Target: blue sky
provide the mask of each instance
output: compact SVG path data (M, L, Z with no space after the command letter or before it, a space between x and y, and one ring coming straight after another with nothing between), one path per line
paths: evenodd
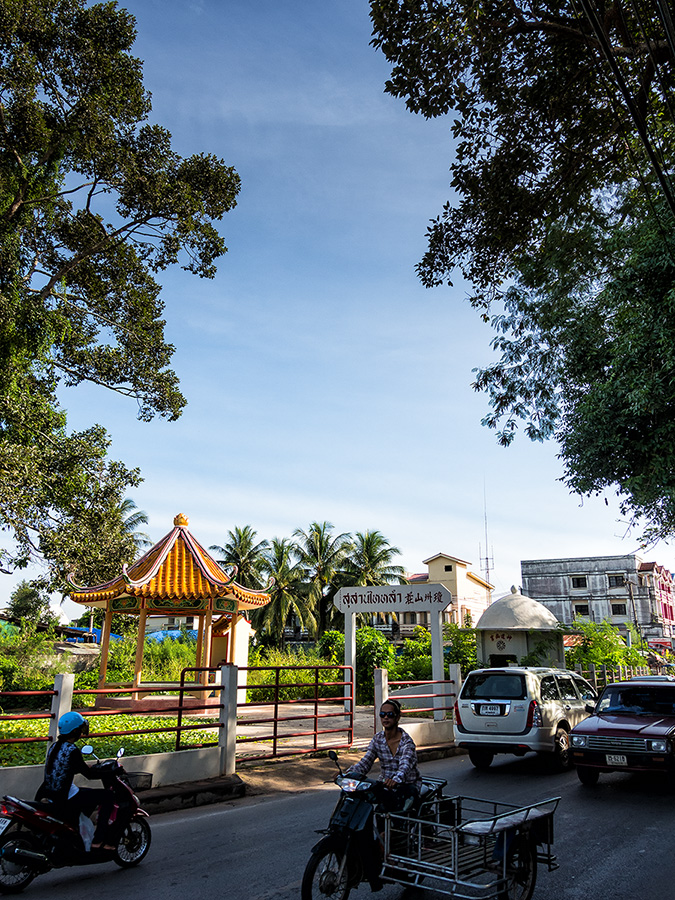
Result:
M144 61L145 82L153 97L152 119L170 129L178 153L214 152L238 170L243 183L238 205L219 225L229 248L213 281L201 281L176 269L162 275L168 338L177 346L174 363L189 405L178 423L138 423L133 403L97 388L81 387L63 394L73 429L98 421L113 435L112 455L141 468L145 481L131 497L150 517L148 532L154 541L170 530L175 513L187 513L193 533L205 545L224 543L228 529L250 523L263 538L284 537L315 520L332 522L337 531L379 529L403 552L399 562L411 571L423 570L421 560L441 550L468 560L480 572L479 543L485 556L483 493L487 500L492 578L499 595L520 582L520 559L635 552L638 535L627 535L612 498L580 501L564 489L555 445L533 445L523 437L506 451L480 423L488 402L471 390L472 368L489 362L491 332L466 302L463 285L426 291L416 279L414 267L424 251L427 222L451 196L448 170L452 155L449 119L430 122L407 113L404 103L382 93L388 64L371 46L367 0L129 0L125 5L137 18L136 54ZM669 546L646 553L672 569ZM1 605L17 579L4 577L0 590Z

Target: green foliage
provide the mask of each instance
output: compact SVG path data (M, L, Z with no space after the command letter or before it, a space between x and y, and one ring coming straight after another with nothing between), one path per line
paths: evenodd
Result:
M221 555L217 559L218 563L226 568L231 567L236 567L236 581L243 586L254 589L258 589L262 587L265 553L270 546L266 540L256 542L257 533L249 524L241 528L236 526L233 531L228 531L228 539L224 546L211 545L209 549Z
M56 617L50 607L49 596L38 581L29 582L24 580L20 582L10 596L10 602L6 609L7 614L14 619L23 619L31 623L44 625L56 623Z
M296 529L293 535L295 540L294 549L308 585L308 599L316 620L316 633L319 637L330 627L334 626L337 614L333 605L333 599L338 589L349 556L353 549L351 535L344 533L337 535L332 534L333 525L329 522L312 522L308 530Z
M176 732L168 732L149 734L127 735L116 737L96 737L97 732L170 728L177 726L176 716L145 716L115 715L98 718L94 716L90 718L91 737L86 740L92 744L97 755L101 758L113 758L119 747L123 746L127 756L175 751ZM43 743L0 745L0 766L43 765L47 745ZM46 736L48 732L47 720L34 721L0 722L0 737ZM211 727L186 732L182 740L197 745L213 743L219 739L213 718L190 716L190 724L204 724Z
M573 621L575 630L582 634L582 643L566 652L566 663L569 669L579 664L586 669L591 664L597 666L606 666L614 668L621 666L643 666L646 660L640 651L640 641L636 633L631 629L633 641L630 648L613 625L608 620L598 623L578 618Z
M342 665L344 660L326 660L319 651L314 649L291 651L286 651L275 648L261 648L250 653L249 667L299 667L280 672L279 689L276 688L276 672L272 669L247 672L247 702L273 702L276 696L281 701L308 699L314 698L315 668L302 668L303 664L311 667L328 663ZM318 677L319 682L318 693L319 698L343 697L344 691L341 685L343 678L342 670L328 668L319 670ZM329 682L340 682L340 684L329 684ZM251 689L252 685L262 685Z
M51 690L53 686L54 675L68 670L68 662L62 657L58 657L53 650L55 636L52 632L37 631L37 623L24 620L21 630L14 634L1 634L0 639L0 689L4 691ZM26 708L37 709L45 707L46 697L35 697L9 698L2 698L0 706L5 709Z
M69 569L81 581L103 580L136 554L133 538L126 532L120 506L127 490L139 483L139 472L107 458L110 439L99 425L70 434L58 398L60 386L91 382L135 399L140 419L179 417L185 402L170 364L174 348L164 339L163 305L155 275L175 263L202 277L211 277L226 247L214 224L234 206L240 183L236 172L216 157L200 154L184 159L173 151L168 131L148 121L151 100L143 85L141 61L132 55L135 32L133 16L113 3L88 3L84 0L13 0L0 5L0 321L0 527L14 539L0 553L5 562L20 568L36 557L48 561L51 584L64 586Z
M646 541L675 532L674 420L675 248L673 215L660 193L632 120L607 71L600 75L599 44L586 18L567 0L501 3L484 0L370 0L375 44L393 65L386 91L405 100L409 109L430 118L452 113L456 155L451 167L455 201L447 204L428 229L428 249L417 270L425 286L448 283L457 268L473 287L472 301L486 322L495 300L499 301L491 321L496 334L493 345L502 358L478 372L474 387L488 393L491 410L482 423L497 429L499 442L508 446L521 423L530 439L559 441L567 486L582 496L614 489L621 498L622 514L635 523L647 522ZM600 10L606 37L645 128L662 159L671 159L675 148L675 58L656 6L629 7L611 0Z
M469 671L481 667L477 656L477 633L475 629L468 627L462 627L453 623L447 623L443 625L444 649L444 656L446 667L448 663L460 664L462 676L466 676Z
M285 635L284 630L292 617L296 618L302 627L313 633L316 629L316 620L309 596L308 587L304 580L304 571L295 558L293 543L287 539L280 540L275 538L265 551L260 567L260 574L267 576L270 601L264 606L251 612L251 620L253 627L257 629L256 640L268 646L281 648L285 647Z

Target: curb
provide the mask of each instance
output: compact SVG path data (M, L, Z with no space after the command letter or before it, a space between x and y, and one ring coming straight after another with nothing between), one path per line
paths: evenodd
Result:
M142 808L153 814L186 809L234 800L247 796L310 790L331 782L335 771L324 750L297 756L285 756L251 764L242 763L239 768L240 774L169 785L137 792ZM418 760L422 762L451 757L466 752L453 745L440 745L417 749ZM343 767L357 761L363 755L360 747L344 752L340 757Z

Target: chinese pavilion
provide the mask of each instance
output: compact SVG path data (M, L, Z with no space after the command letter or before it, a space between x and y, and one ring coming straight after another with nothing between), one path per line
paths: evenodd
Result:
M266 605L270 599L269 593L245 588L235 582L236 566L229 576L189 532L187 516L180 514L174 518L174 528L137 561L128 567L124 565L121 574L107 583L85 588L76 585L70 594L71 599L86 606L106 609L101 638L101 656L99 688L105 688L112 617L116 613L137 615L139 619L133 686L137 689L141 682L146 621L149 616L194 616L197 631L196 668L205 668L220 662L235 663L237 622L242 618L242 612Z

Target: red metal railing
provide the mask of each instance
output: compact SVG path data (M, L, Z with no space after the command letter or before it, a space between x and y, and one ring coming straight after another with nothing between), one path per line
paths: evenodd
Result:
M4 713L0 714L0 721L15 721L44 720L48 722L53 718L51 711L42 711L38 712L32 712ZM2 703L2 698L39 697L52 698L55 694L55 690L45 690L43 691L0 691L0 703ZM40 736L16 737L0 737L0 744L12 744L48 742L49 738L47 734Z
M276 666L242 667L239 671L252 672L274 672L273 682L254 684L248 681L239 687L244 692L268 692L272 694L271 700L248 700L237 703L238 716L237 745L249 743L271 743L270 751L248 755L244 758L250 761L269 758L310 753L329 746L333 748L351 746L354 738L354 720L353 667L336 665L300 665L296 666ZM311 682L280 681L281 673L293 670L314 673ZM284 723L309 721L313 723L312 730L285 730ZM322 735L347 734L347 739L341 743L321 744L319 740ZM284 691L295 693L299 690L309 689L309 696L283 699L281 695ZM337 719L347 720L345 724L334 728L319 728L321 722ZM342 673L342 680L321 680L319 676L322 671ZM271 715L247 717L246 711L271 708ZM343 706L347 701L350 712L343 709L321 712L320 709L328 709L330 704ZM248 735L241 733L242 728L257 728L259 733ZM326 696L320 696L321 692L333 687L336 691ZM260 731L259 726L271 726L269 731ZM301 705L310 706L309 710L300 711ZM289 708L290 714L285 714L285 708Z

